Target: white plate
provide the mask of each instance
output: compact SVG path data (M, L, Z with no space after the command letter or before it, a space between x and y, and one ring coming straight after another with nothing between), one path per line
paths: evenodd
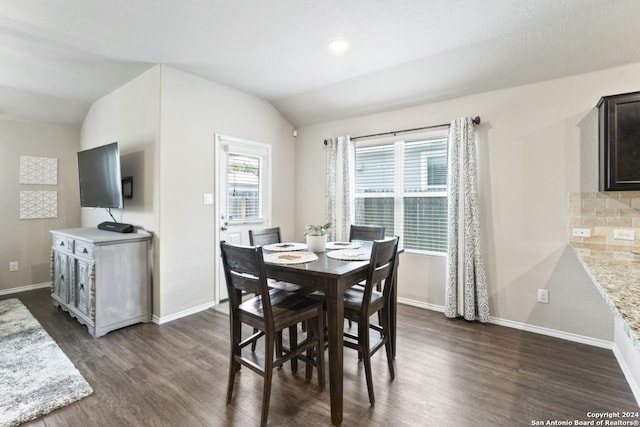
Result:
M356 249L361 247L361 243L357 242L327 242L326 247L326 249L330 250L343 249Z
M327 257L340 260L356 261L360 261L369 260L371 254L369 250L347 249L337 250L326 253Z
M263 247L264 250L272 251L277 252L286 251L284 252L292 251L305 250L307 249L307 245L303 243L293 242L283 242L281 243L277 243L265 245Z
M310 262L314 261L318 259L317 255L311 252L299 251L294 251L292 252L278 252L267 254L263 256L265 262L275 264L298 264Z

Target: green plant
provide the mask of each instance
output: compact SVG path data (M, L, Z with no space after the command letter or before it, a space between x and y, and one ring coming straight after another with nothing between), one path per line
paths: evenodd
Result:
M331 226L331 223L327 223L323 225L309 225L305 227L306 231L304 232L305 236L321 236L326 235L327 231Z

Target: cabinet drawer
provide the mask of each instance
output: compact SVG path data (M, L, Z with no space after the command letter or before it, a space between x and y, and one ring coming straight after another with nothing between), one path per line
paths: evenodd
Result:
M73 253L74 249L74 240L70 238L63 236L53 235L53 248L57 250Z
M87 257L93 259L94 257L94 248L95 248L93 244L87 242L76 240L74 243L74 253L78 255Z

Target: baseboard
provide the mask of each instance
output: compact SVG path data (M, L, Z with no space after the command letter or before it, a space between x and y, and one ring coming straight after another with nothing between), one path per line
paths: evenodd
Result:
M524 323L492 317L491 316L489 322L495 324L525 331L553 337L601 348L612 350L613 348L613 342L576 334L566 332Z
M491 316L489 319L489 323L530 332L562 339L569 341L590 345L596 347L612 350L614 347L613 342L604 340L597 339L585 336L533 325L495 317ZM397 302L399 303L440 312L444 312L444 306L435 305L399 297Z
M159 317L155 315L152 316L152 322L160 325L166 323L176 320L180 318L184 317L204 311L216 305L212 302L210 302L185 310L178 312L165 316Z
M444 306L435 305L435 304L426 303L419 301L398 297L397 300L398 303L416 307L440 312L444 312Z
M623 354L619 349L617 345L613 345L613 352L626 380L629 385L638 405L640 405L640 388L635 380L631 370L626 361Z
M0 296L5 295L24 292L49 287L51 287L51 282L43 282L43 283L27 285L14 288L0 290Z

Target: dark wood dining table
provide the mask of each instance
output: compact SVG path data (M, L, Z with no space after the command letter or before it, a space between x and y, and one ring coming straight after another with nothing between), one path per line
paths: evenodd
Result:
M343 343L344 321L344 294L345 290L357 283L366 279L369 261L348 261L338 260L328 257L325 252L320 252L316 261L300 264L265 264L268 277L278 280L297 284L307 288L323 292L326 296L328 333L329 377L329 387L332 425L341 425L343 417ZM395 354L395 330L396 294L394 285L394 291L392 296L394 303L391 308L392 330L391 334L394 356Z

